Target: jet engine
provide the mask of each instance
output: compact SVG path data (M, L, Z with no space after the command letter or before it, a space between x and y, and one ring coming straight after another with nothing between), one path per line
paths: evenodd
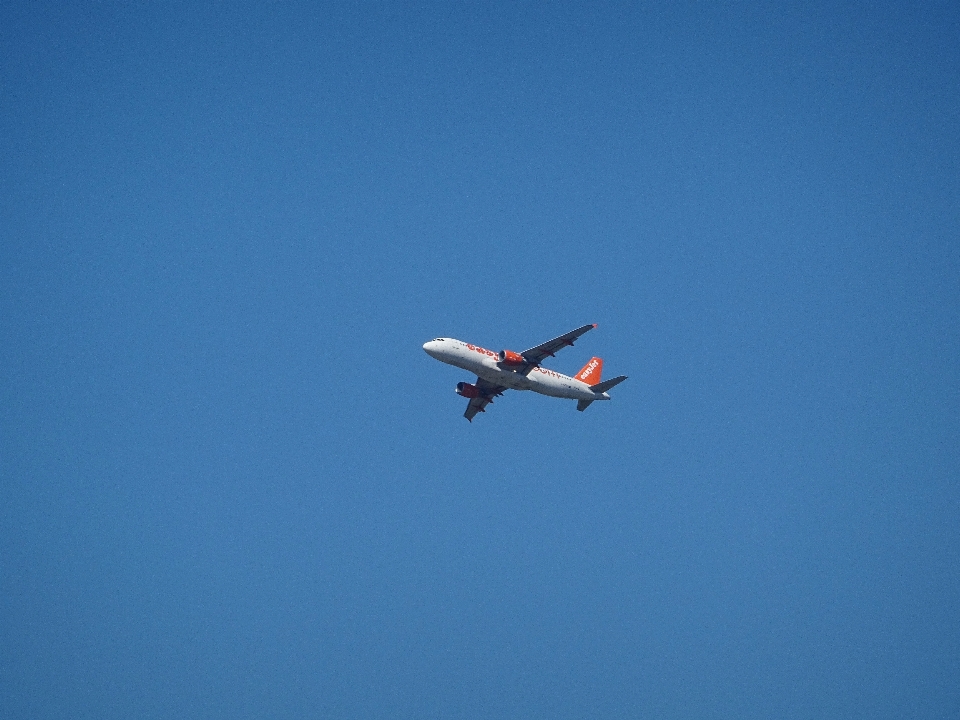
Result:
M499 362L504 365L511 367L517 367L525 365L527 362L523 356L515 352L508 350L503 350L498 353Z
M456 393L461 396L469 398L474 398L478 397L480 393L478 388L472 384L464 382L459 382L456 387Z

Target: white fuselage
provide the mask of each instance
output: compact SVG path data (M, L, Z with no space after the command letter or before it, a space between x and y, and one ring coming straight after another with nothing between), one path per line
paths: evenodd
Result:
M498 362L499 358L497 353L481 347L450 338L440 338L423 344L423 349L432 357L443 362L466 370L489 382L511 389L520 390L530 390L547 396L580 400L607 400L611 397L606 393L595 393L589 385L575 378L540 367L535 367L526 375L521 374Z

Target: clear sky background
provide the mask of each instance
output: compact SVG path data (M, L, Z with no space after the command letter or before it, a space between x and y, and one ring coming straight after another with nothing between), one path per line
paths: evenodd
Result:
M0 7L0 713L3 718L958 718L960 706L960 4L946 3L479 3L10 3ZM547 365L570 374L594 354L629 380L583 414L569 401L509 392L470 425L453 385L472 376L428 358L421 343L441 335L517 352L591 321L600 326Z

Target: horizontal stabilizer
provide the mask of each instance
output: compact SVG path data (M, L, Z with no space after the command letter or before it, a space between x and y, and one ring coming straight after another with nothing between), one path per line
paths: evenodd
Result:
M578 401L577 410L583 412L594 400L582 400L582 399Z
M619 376L596 384L591 386L592 390L597 393L603 393L627 379L628 376Z

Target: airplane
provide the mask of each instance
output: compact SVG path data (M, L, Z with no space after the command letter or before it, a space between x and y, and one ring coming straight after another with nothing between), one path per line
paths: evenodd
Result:
M621 376L601 382L603 360L594 356L573 378L541 367L542 361L564 347L574 345L574 340L598 326L591 323L521 353L505 350L497 353L475 345L451 338L437 338L424 344L423 348L432 358L477 374L476 384L461 382L456 385L456 393L469 399L464 417L471 422L478 412L485 412L486 406L508 389L531 390L549 396L578 400L577 410L583 411L595 400L610 400L608 390L625 380L628 376Z

